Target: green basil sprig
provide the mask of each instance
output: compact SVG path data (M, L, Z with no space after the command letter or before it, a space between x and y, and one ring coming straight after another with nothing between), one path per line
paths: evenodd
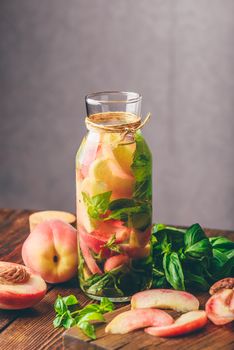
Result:
M70 295L66 297L58 296L54 305L54 309L56 313L56 316L53 322L55 328L59 327L63 327L67 329L73 326L77 325L84 333L86 335L92 339L96 339L95 329L94 325L89 322L93 321L105 322L104 313L114 310L114 305L109 299L105 297L101 298L100 304L90 304L81 309L75 309L74 307L78 304L78 300L74 295Z

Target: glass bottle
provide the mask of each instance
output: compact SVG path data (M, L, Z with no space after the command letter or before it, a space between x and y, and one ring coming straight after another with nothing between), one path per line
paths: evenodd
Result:
M90 297L99 300L103 295L116 302L129 300L130 296L136 292L149 288L151 284L151 277L150 240L152 220L152 162L151 153L140 131L142 126L141 113L141 95L131 92L100 92L86 96L86 105L87 111L86 124L88 131L81 144L76 157L76 188L77 210L78 250L79 261L78 270L79 281L81 289Z

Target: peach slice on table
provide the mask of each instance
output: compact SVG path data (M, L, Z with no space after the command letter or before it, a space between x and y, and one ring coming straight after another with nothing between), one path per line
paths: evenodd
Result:
M122 313L118 315L106 326L105 331L106 333L117 334L124 334L130 332L134 330L151 326L162 326L171 325L174 321L170 315L164 311L156 309L140 309L136 310L130 310Z
M191 311L182 315L172 324L167 326L157 327L150 327L145 329L145 332L151 335L161 337L174 337L193 332L202 328L207 324L207 319L206 312L204 311Z
M29 308L30 307L37 303L45 296L47 288L45 281L41 277L35 273L30 269L22 265L8 262L3 262L3 260L0 264L0 309L9 309L9 310Z
M129 262L129 258L128 256L123 254L119 254L111 257L107 259L104 265L104 271L107 272L112 271L112 270L120 267L128 263Z
M207 312L207 317L216 325L223 325L228 323L234 320L234 290L232 289L224 289L219 291L210 297L205 306L206 314Z
M132 309L147 308L153 308L172 309L177 311L184 312L198 310L199 306L199 302L197 298L191 294L187 292L167 289L151 289L153 290L148 290L137 293L131 297L131 305Z
M82 254L86 264L88 268L92 274L97 274L101 275L103 273L102 271L97 264L90 251L88 247L84 241L80 236L79 239L79 243Z

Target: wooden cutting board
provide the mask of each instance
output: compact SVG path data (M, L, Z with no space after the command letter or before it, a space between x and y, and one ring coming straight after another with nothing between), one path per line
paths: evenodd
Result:
M192 334L175 338L161 338L148 335L143 330L139 330L125 334L105 334L105 324L97 324L96 327L97 340L92 340L87 337L76 327L74 327L66 331L63 335L64 349L73 350L77 349L82 350L136 350L140 349L149 350L153 349L166 350L172 349L173 350L216 350L220 349L225 350L234 350L234 342L233 323L223 326L216 326L209 322L205 328ZM105 315L106 321L109 322L118 314L131 308L129 304ZM207 293L202 293L197 296L200 302L201 308L204 309L204 305L209 296ZM173 311L168 311L173 317L177 318L179 314Z

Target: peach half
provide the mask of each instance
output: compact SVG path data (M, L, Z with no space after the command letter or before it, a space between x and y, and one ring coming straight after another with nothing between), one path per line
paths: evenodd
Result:
M137 293L133 295L131 301L131 305L132 309L147 308L153 308L172 309L180 312L184 312L198 310L199 306L199 302L197 298L191 294L187 292L167 289L151 289L153 290L148 290Z
M117 334L124 334L130 332L134 330L151 326L162 326L171 325L174 321L172 317L167 313L161 310L155 309L139 309L137 310L130 310L122 313L118 315L106 326L105 331L106 333Z
M3 260L0 264L0 309L9 309L9 310L29 308L30 307L37 303L45 296L47 287L45 281L38 275L28 268L22 265L8 262L3 262Z
M172 324L167 326L157 327L150 327L145 329L145 332L151 335L161 337L174 337L185 334L193 332L204 327L207 323L207 319L206 312L204 311L191 311L182 315Z
M207 317L216 325L223 325L228 323L234 320L234 290L232 289L224 289L219 291L210 297L205 306L206 314L207 312Z

